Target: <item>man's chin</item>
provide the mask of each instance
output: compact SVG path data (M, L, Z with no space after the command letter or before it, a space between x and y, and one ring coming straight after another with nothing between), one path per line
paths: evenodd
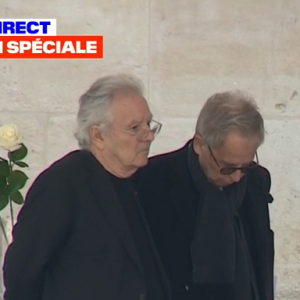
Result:
M138 163L138 167L140 168L146 166L148 163L148 159L149 161L148 156L147 154L146 156L140 159Z
M226 183L218 181L215 181L210 179L209 181L218 188L224 188L230 185L232 184L230 183Z

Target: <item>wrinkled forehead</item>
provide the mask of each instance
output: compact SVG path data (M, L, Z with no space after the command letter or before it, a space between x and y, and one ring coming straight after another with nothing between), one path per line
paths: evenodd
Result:
M151 121L152 115L146 100L145 98L141 96L136 94L129 93L127 94L121 94L115 96L111 106L111 112L113 117L114 123L124 124L128 124L134 122Z

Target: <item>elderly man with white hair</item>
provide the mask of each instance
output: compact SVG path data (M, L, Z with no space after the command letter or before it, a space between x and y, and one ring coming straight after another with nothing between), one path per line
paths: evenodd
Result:
M136 194L130 186L129 179L138 169L147 164L150 145L160 130L161 124L154 120L144 96L142 82L133 76L120 74L99 78L81 97L77 120L79 125L76 134L80 149L69 153L55 162L38 176L29 191L13 231L13 241L6 254L4 266L5 300L169 300L168 281L163 269Z

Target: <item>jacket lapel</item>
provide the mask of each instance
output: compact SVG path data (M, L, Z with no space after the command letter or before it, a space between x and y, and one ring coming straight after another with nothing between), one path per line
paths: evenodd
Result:
M92 154L87 151L83 151L84 160L88 169L90 173L90 176L87 181L94 195L96 201L100 209L107 221L112 227L124 246L129 255L136 264L142 274L144 274L137 250L127 221L126 216L123 210L120 202L114 190L113 186L108 177L105 170Z

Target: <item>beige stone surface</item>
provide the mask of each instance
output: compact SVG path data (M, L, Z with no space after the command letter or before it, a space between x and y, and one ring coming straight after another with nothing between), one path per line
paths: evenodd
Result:
M48 128L47 133L47 138L45 156L47 166L57 159L65 155L69 152L74 150L78 148L77 143L74 137L75 127L76 123L75 122L75 115L61 115L59 116L54 116L49 118Z
M163 125L160 133L153 142L151 146L150 153L151 156L175 150L185 145L185 144L193 135L195 127L195 119L193 118L188 119L184 118L162 118L161 122Z
M299 185L300 173L299 167L300 163L300 158L299 153L300 141L298 134L300 130L300 121L296 119L294 120L267 120L266 125L268 133L266 142L259 152L260 162L268 167L272 175L272 193L274 197L274 202L271 206L271 211L272 221L275 233L276 253L276 259L277 263L299 265L300 259L300 191L300 183Z
M300 300L300 287L299 282L300 274L300 270L298 266L291 264L287 264L285 265L278 265L276 269L279 276L279 278L277 284L277 288L276 299Z
M299 14L299 4L295 1L270 0L258 1L209 0L203 1L191 1L188 6L185 1L165 1L155 0L151 2L150 63L150 83L152 100L160 103L164 112L175 116L179 114L185 116L193 115L195 111L211 93L225 89L240 88L248 90L255 93L264 113L275 115L294 115L300 112L300 99L298 94L292 97L294 91L299 94L299 88L300 53L298 47L297 33L300 29ZM293 103L288 99L293 98Z
M61 156L76 148L76 142L73 137L78 98L96 78L104 74L119 71L132 71L145 82L147 98L152 102L156 118L163 123L163 130L151 147L151 155L175 149L182 146L193 134L196 118L203 103L212 93L230 89L246 89L255 96L265 117L268 134L265 143L259 151L260 162L271 170L274 201L270 208L276 243L276 273L278 277L277 299L288 300L300 299L300 183L299 131L300 127L300 0L200 0L185 1L181 0L119 0L109 1L82 0L50 1L46 3L40 1L2 0L0 4L1 18L56 18L58 35L95 34L104 35L104 60L0 60L0 123L17 123L21 129L29 149L28 161L30 165L30 185L39 172Z
M145 81L147 77L147 68L142 66L138 67L126 65L122 66L115 64L108 64L101 60L92 61L78 60L38 60L33 62L32 60L12 60L7 67L5 63L0 61L0 68L2 63L4 71L0 77L1 83L0 110L20 111L37 113L41 112L50 113L75 113L77 109L79 96L92 84L95 79L102 75L117 71L123 71L134 72Z

